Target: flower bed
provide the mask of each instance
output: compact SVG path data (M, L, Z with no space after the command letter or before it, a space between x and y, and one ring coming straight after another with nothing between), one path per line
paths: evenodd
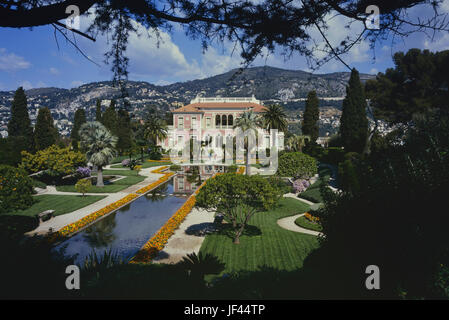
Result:
M189 198L160 229L137 253L130 261L129 263L147 263L151 261L165 246L169 238L173 235L175 231L184 220L191 211L195 204L196 200L195 194L196 196L202 187L206 184L207 180L206 179L199 187ZM240 167L237 173L241 174L245 171L245 167ZM216 173L210 178L212 179L218 175L223 173Z
M157 255L159 251L163 249L169 238L173 235L175 231L190 212L195 204L196 200L193 194L175 213L154 236L145 244L131 260L130 263L145 263L149 262Z
M156 181L147 186L140 189L135 192L138 194L142 194L147 192L154 188L160 184L168 180L168 178L175 174L172 172L167 172L169 173L165 173L163 177L160 178Z
M51 237L50 241L54 241L59 240L72 234L92 223L92 222L105 215L123 206L139 196L135 194L130 194L117 201L110 204L105 207L90 214L75 222L68 225L64 227L54 234Z
M171 161L171 159L169 158L162 158L159 160L154 160L148 159L147 162L164 162Z
M169 168L169 166L164 166L162 167L161 167L150 172L153 173L165 173L161 171L168 169L166 168Z
M319 223L319 218L314 216L307 212L304 215L305 218L311 222L315 223Z
M90 214L84 217L79 220L64 227L57 232L51 235L49 240L52 242L62 239L76 232L90 224L99 218L105 215L110 213L115 210L130 202L143 194L168 180L174 173L170 172L160 172L165 169L169 166L165 166L158 169L151 171L154 173L163 173L164 175L156 181L145 187L140 189L134 193L132 193L117 201L110 204L105 207Z

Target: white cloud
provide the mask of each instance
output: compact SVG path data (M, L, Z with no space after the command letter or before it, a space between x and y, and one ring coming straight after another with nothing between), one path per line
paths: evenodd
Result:
M443 12L448 13L449 13L449 0L444 0L441 5L441 8Z
M0 70L7 71L15 71L28 68L32 65L22 57L17 55L13 53L8 53L6 49L4 48L0 48Z
M423 46L424 48L432 51L436 51L447 50L449 47L449 34L445 33L446 34L441 35L436 39L432 40L427 38L423 40Z
M84 83L85 82L76 80L71 82L71 87L78 87L84 84Z
M30 81L24 80L26 81L22 81L19 85L19 86L24 87L22 88L26 90L34 88Z
M50 67L49 72L54 75L58 75L60 73L58 69L53 67Z

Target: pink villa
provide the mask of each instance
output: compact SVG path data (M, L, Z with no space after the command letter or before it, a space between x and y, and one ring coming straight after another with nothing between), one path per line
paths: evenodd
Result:
M181 149L181 146L191 138L201 141L210 141L206 151L215 157L221 152L224 139L235 136L233 127L235 120L244 112L251 110L256 113L262 113L265 109L261 102L254 97L197 97L188 104L172 111L173 115L173 125L168 127L168 132L167 137L164 141L160 141L159 145L166 150L173 149ZM260 128L258 133L259 137L263 136L263 141L259 141L258 149L267 148L274 145L281 151L284 147L284 134L280 131L275 136L270 134L267 130Z

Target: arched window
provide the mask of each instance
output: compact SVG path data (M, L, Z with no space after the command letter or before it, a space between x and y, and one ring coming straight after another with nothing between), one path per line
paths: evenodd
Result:
M216 143L215 147L217 148L221 148L223 144L223 143L222 139L223 140L221 135L219 134L216 138Z
M215 122L216 127L219 127L221 123L221 119L220 115L216 115L216 124Z
M233 126L233 116L232 115L228 115L228 124L229 126Z
M227 116L226 115L222 115L222 124L223 126L227 126Z

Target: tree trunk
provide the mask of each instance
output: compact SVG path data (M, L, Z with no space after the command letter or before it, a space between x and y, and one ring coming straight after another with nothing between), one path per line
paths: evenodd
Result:
M249 148L247 148L246 163L246 175L250 175L250 155Z
M144 158L143 149L141 146L141 161L143 164Z
M104 186L103 177L102 167L100 166L98 166L97 173L97 182L96 186L98 187L102 187Z

